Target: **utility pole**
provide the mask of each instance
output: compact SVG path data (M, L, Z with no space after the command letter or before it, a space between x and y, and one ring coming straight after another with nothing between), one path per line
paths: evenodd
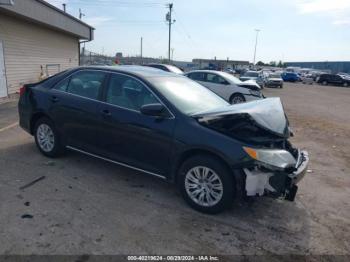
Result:
M141 64L143 64L143 37L141 37L141 43L140 50Z
M79 19L81 20L83 16L85 16L84 12L83 14L80 8L79 9Z
M256 53L258 40L258 35L260 31L260 29L255 29L256 33L255 45L254 54L253 64L255 68Z
M169 3L171 4L168 4L169 11L166 16L166 21L168 22L169 30L169 34L168 51L168 58L170 64L171 61L171 26L174 22L175 24L175 20L172 20L172 13L173 3Z
M174 49L175 48L171 48L171 59L173 62Z

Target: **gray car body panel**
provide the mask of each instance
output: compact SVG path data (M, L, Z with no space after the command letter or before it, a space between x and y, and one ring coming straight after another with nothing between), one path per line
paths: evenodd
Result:
M284 136L288 123L280 98L268 98L249 102L240 104L237 104L214 110L203 112L198 113L193 115L193 117L214 118L227 115L240 114L249 114L254 120L257 123L261 126L281 136Z

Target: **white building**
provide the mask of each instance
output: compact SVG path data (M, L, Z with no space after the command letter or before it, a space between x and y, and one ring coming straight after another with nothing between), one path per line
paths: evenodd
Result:
M51 74L79 65L80 41L91 41L93 38L93 28L74 17L53 6L42 0L13 0L13 5L6 5L0 4L0 98L5 97L18 91L23 84L33 82L37 82L42 74ZM3 4L6 0L0 0Z

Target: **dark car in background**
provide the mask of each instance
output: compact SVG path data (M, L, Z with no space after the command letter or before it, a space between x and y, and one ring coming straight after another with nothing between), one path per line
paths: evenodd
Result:
M301 81L301 77L296 73L292 72L284 72L284 74L283 72L281 76L283 80L283 81L288 82L297 82Z
M67 149L75 151L152 175L177 184L184 198L190 206L202 212L217 213L228 207L236 196L255 196L264 194L294 200L297 189L296 185L304 175L309 161L307 152L293 147L288 140L290 133L288 122L279 98L269 98L236 105L231 105L208 89L186 77L141 66L120 66L116 67L81 67L68 70L38 83L25 85L21 88L18 106L19 112L20 126L32 135L40 152L47 157L57 157Z
M163 64L146 64L148 65L144 65L146 66L162 70L167 72L171 72L173 73L182 75L183 73L183 71L179 68L173 65Z
M331 74L321 74L317 80L317 83L319 83L323 85L334 85L347 87L350 86L350 78L347 77L343 75Z

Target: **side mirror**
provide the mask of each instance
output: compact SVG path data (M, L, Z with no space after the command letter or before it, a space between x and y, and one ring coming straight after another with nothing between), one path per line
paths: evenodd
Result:
M163 105L159 103L155 103L153 104L147 104L142 106L140 110L141 113L145 115L152 116L156 116L160 117L165 115L164 114L165 109L164 105Z

